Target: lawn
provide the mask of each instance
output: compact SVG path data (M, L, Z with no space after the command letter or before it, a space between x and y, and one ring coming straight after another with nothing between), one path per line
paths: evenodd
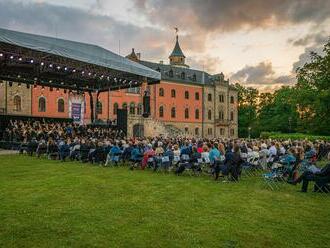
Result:
M330 247L330 196L310 192L306 194L298 192L299 186L285 185L276 191L269 191L259 178L244 178L238 183L215 182L206 177L175 176L171 174L154 173L150 171L129 171L126 167L106 168L73 162L61 162L16 155L0 156L0 247Z

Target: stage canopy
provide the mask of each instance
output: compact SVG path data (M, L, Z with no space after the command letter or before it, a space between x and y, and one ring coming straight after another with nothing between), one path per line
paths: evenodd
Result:
M0 80L14 81L23 83L75 90L79 92L101 92L111 90L115 90L140 86L144 81L149 84L158 83L161 77L160 73L140 64L123 57L96 45L49 37L19 32L0 28Z

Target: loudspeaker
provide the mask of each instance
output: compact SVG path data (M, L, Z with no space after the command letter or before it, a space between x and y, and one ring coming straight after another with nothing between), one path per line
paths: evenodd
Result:
M143 117L147 118L148 116L149 118L150 112L150 96L146 94L143 97Z
M125 135L127 135L127 109L117 109L117 127L124 132Z

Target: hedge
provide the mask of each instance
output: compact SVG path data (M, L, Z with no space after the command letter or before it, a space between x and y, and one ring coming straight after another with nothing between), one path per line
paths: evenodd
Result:
M260 138L266 139L270 138L271 139L282 139L301 140L307 140L311 141L320 140L330 141L330 136L325 136L308 134L298 133L288 133L270 132L263 132L260 134Z

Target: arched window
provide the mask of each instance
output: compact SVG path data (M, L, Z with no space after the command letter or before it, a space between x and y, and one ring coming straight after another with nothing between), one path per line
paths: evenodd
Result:
M137 113L138 115L142 115L142 113L143 107L141 103L139 103L137 109Z
M188 119L189 117L189 109L187 108L185 108L185 119Z
M211 120L212 118L212 111L210 110L208 110L208 119Z
M185 79L185 73L183 71L181 74L181 79Z
M20 112L21 110L21 97L17 95L16 95L13 100L14 100L14 111Z
M199 119L199 109L196 109L195 112L195 119Z
M176 93L175 89L172 89L171 92L171 97L174 98L176 97Z
M199 135L199 128L197 126L195 129L195 135Z
M163 88L159 88L159 96L164 96L164 89Z
M127 108L127 103L125 101L122 105L122 109L126 110Z
M212 101L212 94L209 93L208 96L208 101Z
M45 112L46 110L46 101L45 97L40 97L38 103L38 111L41 112Z
M199 100L199 92L195 92L195 100Z
M189 99L189 91L185 91L185 99Z
M224 113L221 109L219 112L219 118L220 120L224 120Z
M118 106L119 108L118 103L114 103L113 108L113 114L116 115L117 115L118 108Z
M64 101L61 97L59 100L58 98L57 106L58 104L57 108L58 106L58 112L59 112L63 113L64 111L65 106L64 105Z
M230 120L233 121L234 119L234 112L232 110L230 113Z
M173 77L173 71L172 68L169 72L169 77Z
M184 131L185 129L185 133L188 133L189 132L189 128L187 127L185 127Z
M233 105L234 101L234 96L231 96L230 99L230 103L232 103Z
M97 101L96 108L96 113L98 114L102 114L102 102L101 101Z
M193 81L196 81L197 80L196 75L197 74L193 74Z
M175 107L172 107L171 110L171 118L175 118L176 116L176 111Z
M131 104L130 102L129 114L134 115L135 115L135 104L133 101Z
M159 108L159 117L164 117L164 108L165 107L161 106Z

